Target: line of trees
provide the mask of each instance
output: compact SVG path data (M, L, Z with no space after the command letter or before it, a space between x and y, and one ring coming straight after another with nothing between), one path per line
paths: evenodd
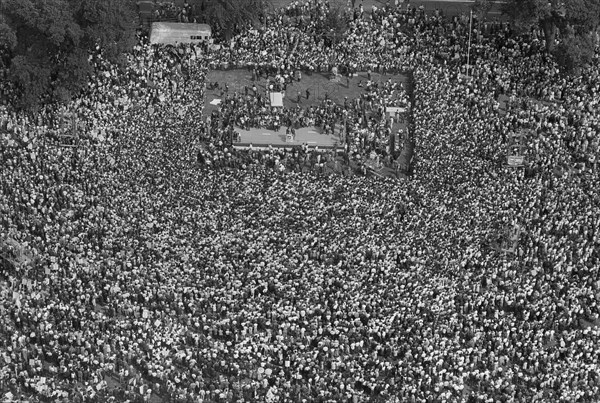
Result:
M13 85L17 97L12 102L23 108L30 108L48 101L65 101L86 85L92 68L88 60L90 50L101 47L106 57L116 62L135 44L135 30L139 23L135 0L0 0L0 67L4 67L8 73L5 78ZM553 54L564 70L570 73L591 62L597 42L600 23L600 0L507 0L502 9L518 31L527 32L534 27L541 27L545 34L547 50ZM272 0L190 0L200 7L204 21L223 33L223 37L227 38L249 26L260 26L264 21L266 14L273 6ZM333 43L341 39L347 24L339 1L332 0L322 35ZM476 0L473 10L484 15L490 8L490 0Z
M263 23L268 11L273 8L272 0L195 0L200 3L201 17L202 22L209 24L218 30L222 34L223 38L227 40L244 28L249 26L258 27Z
M1 0L0 12L0 52L4 66L8 70L7 79L13 85L17 98L10 100L23 108L33 108L43 102L68 100L74 92L80 90L88 81L91 68L88 57L90 51L97 47L101 47L109 59L117 60L135 44L135 29L137 25L137 9L133 0Z
M89 62L89 52L101 47L105 57L114 62L122 61L125 53L131 50L135 42L135 31L140 24L136 0L0 0L0 68L8 72L4 78L12 85L15 97L9 101L22 109L30 109L46 102L67 101L87 84L92 68ZM260 26L264 21L266 14L273 6L271 0L189 0L200 8L204 22L209 23L227 39L247 26Z
M526 32L537 26L543 30L546 43L546 49L555 56L557 61L564 71L571 73L575 72L592 61L595 49L598 44L598 34L600 27L600 0L508 0L502 7L503 13L508 16L517 31ZM487 0L476 0L480 5L487 2Z

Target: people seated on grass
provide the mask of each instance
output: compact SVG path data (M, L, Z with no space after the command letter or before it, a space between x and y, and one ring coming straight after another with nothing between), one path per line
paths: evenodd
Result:
M594 401L599 394L598 359L599 224L597 151L599 134L598 60L579 78L560 77L553 62L499 25L481 38L469 79L462 78L468 21L446 19L383 7L374 20L368 14L356 19L351 48L340 45L340 60L361 70L360 57L343 50L353 48L376 65L414 68L416 159L412 178L403 182L351 175L365 166L362 153L344 153L348 175L329 175L335 158L309 149L244 151L230 147L231 125L222 126L217 115L205 124L202 113L208 59L196 59L185 78L170 51L140 43L123 71L105 61L100 52L91 56L95 67L89 89L68 106L89 123L90 137L83 137L80 151L61 146L49 135L57 106L45 105L36 120L10 106L0 109L2 128L11 134L0 143L0 236L2 251L0 295L0 391L16 400L79 401L264 401L275 399L294 402L392 400L407 402L444 401ZM362 116L364 99L344 107L320 104L305 112L325 122L348 110L349 141L357 151L377 148L377 130L388 130L376 114ZM528 129L526 152L530 173L507 167L504 147L514 131ZM508 230L518 233L513 254L485 246ZM387 34L397 32L403 50L388 54ZM502 92L515 100L502 111L497 98ZM14 91L5 79L1 81L3 93ZM240 58L269 60L249 52ZM546 93L536 84L539 77L548 85ZM308 13L315 1L299 6ZM286 42L273 31L275 42Z

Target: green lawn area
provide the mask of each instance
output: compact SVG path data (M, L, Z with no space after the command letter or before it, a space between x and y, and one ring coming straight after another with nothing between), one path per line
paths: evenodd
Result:
M296 81L287 87L284 99L284 108L297 108L297 95L299 91L301 95L300 107L305 108L312 105L316 106L327 96L338 104L343 104L345 96L351 101L363 94L364 88L359 87L359 83L366 84L367 80L367 73L360 73L356 76L351 78L348 86L346 77L342 77L339 83L330 80L328 73L314 73L310 75L303 73L300 82ZM220 86L228 85L230 95L235 92L244 93L244 87L249 86L251 95L253 83L252 78L252 73L246 69L235 69L231 70L209 70L207 82L211 83L218 82ZM210 104L213 99L221 99L221 89L207 90L205 112L207 116L218 107ZM395 82L407 82L408 78L403 75L383 75L372 72L372 81L386 81L391 78ZM267 82L263 75L256 83L257 90L260 94L265 94ZM308 101L306 97L307 88L310 94Z

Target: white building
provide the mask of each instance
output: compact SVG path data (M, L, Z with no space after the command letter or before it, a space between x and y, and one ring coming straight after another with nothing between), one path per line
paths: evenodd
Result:
M205 24L187 23L159 22L155 22L151 24L150 39L150 44L169 44L174 45L182 43L196 43L205 42L210 43L212 42L210 25Z

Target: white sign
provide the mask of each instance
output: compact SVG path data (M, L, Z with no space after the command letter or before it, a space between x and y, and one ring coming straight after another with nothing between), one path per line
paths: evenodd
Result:
M524 157L522 156L508 156L508 165L511 166L516 167L523 166L524 162Z
M406 108L398 107L393 107L387 106L386 109L386 113L387 111L388 115L393 115L397 112L401 113L405 113L406 112Z

